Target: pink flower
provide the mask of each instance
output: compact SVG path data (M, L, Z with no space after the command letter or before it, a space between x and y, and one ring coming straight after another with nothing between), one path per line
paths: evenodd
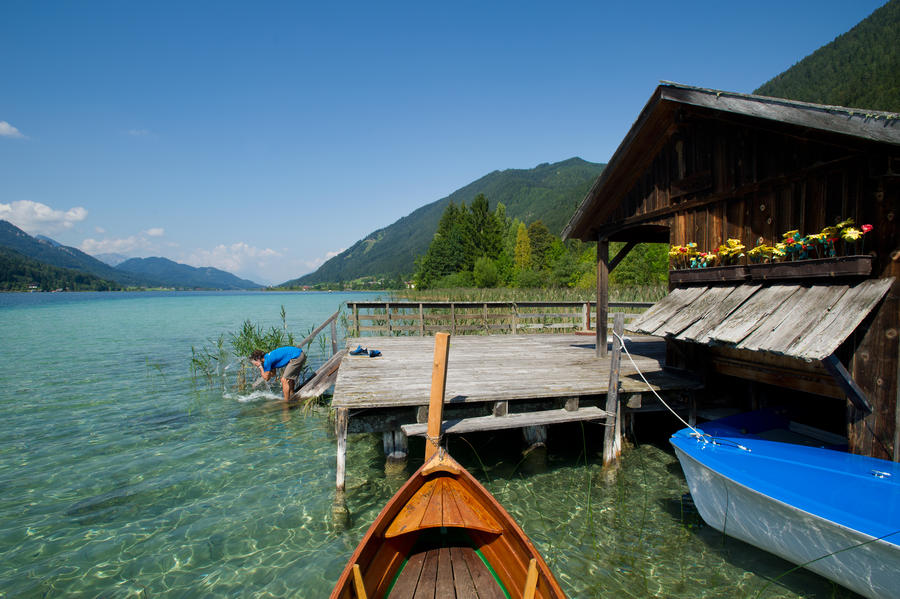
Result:
M865 224L860 227L860 228L863 233L867 233L873 229L873 226L870 224Z

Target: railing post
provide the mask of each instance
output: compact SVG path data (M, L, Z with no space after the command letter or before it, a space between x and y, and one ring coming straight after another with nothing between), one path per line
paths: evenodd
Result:
M332 351L332 355L336 354L338 350L336 319L331 320L331 329Z
M483 303L483 329L485 333L489 332L488 319L488 312L487 303Z
M388 336L392 335L391 311L389 302L385 304L386 314L386 323Z
M583 302L582 319L582 331L589 331L590 327L590 302Z
M518 307L517 303L513 302L512 304L512 333L517 335L518 329Z
M451 312L451 335L456 335L456 330L455 307L455 303L451 302L450 306Z
M353 321L355 334L356 338L360 336L359 320L359 309L357 303L353 303Z
M419 302L419 336L425 336L425 321L424 317L423 304Z

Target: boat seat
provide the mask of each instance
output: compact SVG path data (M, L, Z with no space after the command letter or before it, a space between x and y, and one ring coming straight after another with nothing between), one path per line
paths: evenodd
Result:
M462 527L499 535L503 530L499 522L481 506L479 502L453 477L441 476L426 482L415 494L391 523L385 533L385 539L425 529L441 527Z

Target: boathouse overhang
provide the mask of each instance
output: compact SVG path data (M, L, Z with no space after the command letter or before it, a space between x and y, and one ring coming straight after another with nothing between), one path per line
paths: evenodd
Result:
M900 114L817 104L664 83L654 91L631 128L563 230L563 237L598 243L597 322L607 322L608 274L634 244L652 242L685 245L696 243L700 251L713 251L728 239L739 239L746 247L779 242L786 231L816 232L848 217L874 226L862 246L853 248L858 271L825 271L812 264L798 275L775 280L748 274L725 281L690 270L670 271L669 290L676 300L684 288L705 288L701 304L709 308L727 293L733 302L748 292L746 302L763 301L770 289L791 287L795 301L805 294L808 302L780 304L783 310L808 311L811 318L788 344L764 348L712 338L701 342L681 336L711 323L702 317L677 333L668 330L700 308L688 304L656 327L667 342L667 365L697 371L704 375L742 378L751 386L764 381L775 391L801 390L806 394L850 400L846 405L830 404L844 418L852 452L900 460L900 207ZM812 303L816 293L840 299L878 288L883 293L866 305ZM620 255L609 259L610 241L626 242ZM597 349L607 348L605 327L597 327ZM734 314L715 326L735 327ZM817 355L795 351L803 344ZM826 344L815 336L834 336ZM835 336L834 325L846 334ZM751 288L761 278L760 289Z

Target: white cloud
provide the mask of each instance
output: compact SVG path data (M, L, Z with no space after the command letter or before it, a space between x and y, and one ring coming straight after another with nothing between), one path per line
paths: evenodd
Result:
M64 229L69 229L76 223L84 220L89 212L83 207L75 207L65 211L54 209L42 203L25 200L20 200L8 204L0 203L0 218L7 220L30 234L51 234Z
M130 236L125 238L113 238L98 240L91 238L85 239L81 244L80 249L89 254L94 255L108 253L130 254L139 250L144 250L149 248L149 243L146 238L139 236Z
M8 137L13 138L24 139L25 137L17 128L5 121L0 121L0 137Z
M152 237L160 237L165 234L165 230L160 227L151 228L144 232L146 235Z
M243 242L239 242L229 245L220 244L211 250L197 249L185 259L187 264L198 267L210 266L234 273L263 270L274 260L280 258L282 254L269 248L264 249L251 246Z

